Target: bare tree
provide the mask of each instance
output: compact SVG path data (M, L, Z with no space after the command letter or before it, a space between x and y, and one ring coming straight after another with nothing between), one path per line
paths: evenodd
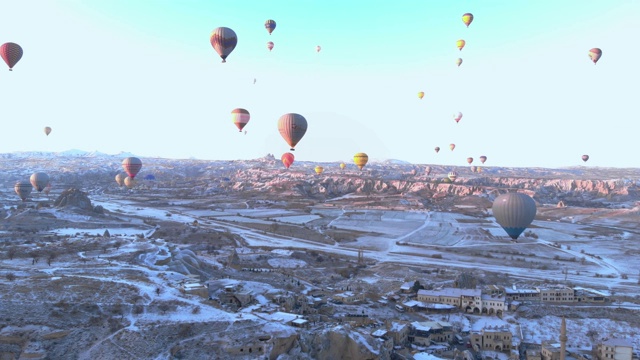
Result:
M18 251L18 249L14 246L10 246L7 250L7 256L9 260L13 260L13 259L16 255Z

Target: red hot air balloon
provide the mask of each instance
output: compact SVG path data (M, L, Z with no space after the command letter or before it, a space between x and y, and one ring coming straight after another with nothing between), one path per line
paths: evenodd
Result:
M267 42L267 47L269 51L273 51L272 50L274 47L274 43L272 41L268 41L270 42Z
M10 71L12 71L12 69L17 63L23 55L23 49L17 43L7 42L0 46L0 55L8 66Z
M598 48L593 48L589 50L589 56L593 63L596 64L600 58L602 54L602 50Z
M474 160L473 157L468 157L467 160L468 164L471 164L473 161Z
M281 160L284 165L287 169L293 164L295 158L293 154L289 152L282 154Z
M460 121L463 115L461 112L458 112L454 114L454 119L456 122L457 124Z
M142 163L140 159L136 157L129 157L124 159L122 163L122 167L129 177L133 180L142 167Z
M237 108L231 111L233 123L235 124L235 125L239 130L241 133L243 129L249 121L250 119L250 114L246 109L238 108Z
M237 44L237 35L232 29L224 27L218 27L211 32L210 39L210 43L214 49L222 59L222 62L225 63L227 58L229 54L233 51Z
M281 135L289 145L291 152L295 150L294 148L297 144L302 138L305 134L307 130L307 121L302 115L294 113L288 113L281 116L278 121L278 129Z

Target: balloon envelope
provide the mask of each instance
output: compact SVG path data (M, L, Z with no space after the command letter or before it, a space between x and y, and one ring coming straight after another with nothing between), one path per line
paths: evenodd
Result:
M23 49L17 43L7 42L0 46L0 55L5 62L8 66L10 71L12 71L12 69L17 63L23 55Z
M265 27L269 34L271 35L271 34L276 27L276 23L274 20L268 19L270 20L266 20L265 25Z
M316 47L316 52L318 52L318 54L321 50L321 46L319 45L317 46Z
M582 156L582 160L585 162L589 160L589 155L585 155L587 154L583 155Z
M456 45L459 50L462 50L464 47L466 43L465 40L464 40L461 39L456 41Z
M130 189L134 187L136 184L136 180L128 176L125 178L123 182L126 187Z
M343 169L347 166L346 165L345 163L340 163L340 165L339 165L341 169Z
M458 67L462 64L463 60L462 58L458 58L456 61L456 64Z
M596 64L600 58L602 54L602 50L598 48L593 48L589 50L589 56L593 63Z
M294 148L297 144L302 138L305 134L307 130L307 121L302 115L294 113L288 113L281 116L278 121L278 129L281 135L289 145L291 152L295 150Z
M124 178L127 176L121 173L119 173L115 176L115 180L119 186L123 186L124 184Z
M448 176L448 179L452 181L452 182L456 180L458 174L456 173L458 172L452 171L450 173L449 171L447 178Z
M457 124L460 121L463 115L461 112L458 112L454 114L454 119L456 122Z
M241 108L237 108L233 110L232 109L231 115L232 113L232 120L235 125L239 130L241 133L243 129L249 121L250 119L250 113L245 109Z
M237 36L235 32L231 29L226 27L218 27L211 32L210 39L210 43L214 49L222 59L222 63L226 62L226 59L234 49L237 44Z
M480 156L479 158L482 164L484 164L487 159L487 157L483 155L484 156Z
M270 52L274 47L274 43L272 41L268 41L270 42L267 42L267 47Z
M44 129L45 134L48 136L51 132L52 129L50 128L52 127L46 126Z
M450 150L453 151L455 149L456 145L452 143L452 144L449 145Z
M140 159L136 157L128 157L123 160L122 165L122 166L124 170L131 179L134 179L137 174L140 170L142 166L142 163Z
M420 100L421 99L424 97L424 92L418 92L418 96Z
M469 13L465 13L464 15L463 13L462 20L463 22L468 28L469 26L473 20L473 14Z
M355 154L353 159L355 164L357 165L360 170L362 170L365 165L367 164L368 160L368 155L365 153L360 152Z
M512 192L498 196L494 201L492 207L493 214L497 222L507 233L512 239L516 240L523 231L531 224L535 217L537 209L535 202L530 196L520 193Z
M30 180L31 185L39 192L42 192L49 182L49 177L46 173L42 172L36 172L31 175Z
M15 183L14 189L16 193L21 199L22 201L26 201L26 200L32 191L33 187L32 184L28 181L19 181Z
M440 147L435 147L434 149L437 154L440 150Z
M289 152L282 154L281 160L284 165L287 169L293 164L295 158L293 154Z
M324 170L325 169L321 166L316 166L314 169L314 170L317 174L321 174Z
M473 157L468 157L467 160L468 164L471 164L473 161L474 160Z

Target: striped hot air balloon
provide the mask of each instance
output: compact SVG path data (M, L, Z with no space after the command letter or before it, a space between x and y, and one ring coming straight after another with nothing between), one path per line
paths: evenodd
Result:
M535 202L531 197L525 194L515 192L511 192L499 196L493 201L492 211L497 223L502 227L513 240L516 240L523 231L531 224L535 217L537 210Z
M237 36L235 32L231 29L226 27L218 27L211 32L210 39L210 43L214 49L222 59L222 62L225 63L226 59L235 48L237 44Z
M270 19L269 19L265 21L265 27L269 34L270 36L276 27L276 23L274 20Z
M291 152L295 150L294 148L303 137L307 130L308 125L306 119L302 115L294 113L288 113L281 116L278 121L278 129L281 135L289 145Z
M243 129L249 121L250 119L250 113L245 109L241 108L237 108L233 110L232 109L231 115L232 113L232 120L235 125L239 130L241 133Z
M450 173L449 171L447 178L448 176L448 179L452 181L452 182L456 180L458 175L457 172L453 171L451 171Z
M595 65L598 61L600 58L602 54L602 50L599 48L593 48L589 50L589 57Z
M353 158L354 162L359 169L362 170L363 168L367 163L369 158L367 154L362 152L358 153L356 153Z
M128 157L123 160L122 165L122 166L124 170L131 179L134 179L137 174L140 170L142 166L142 163L140 159L136 157Z
M456 41L456 45L459 50L461 51L464 47L466 43L465 40L461 39L460 39Z
M463 22L468 28L470 24L471 24L474 18L473 14L469 13L465 13L464 15L463 13L462 20Z
M11 42L7 42L0 46L0 55L8 66L11 72L13 68L21 58L23 55L23 50L20 45Z

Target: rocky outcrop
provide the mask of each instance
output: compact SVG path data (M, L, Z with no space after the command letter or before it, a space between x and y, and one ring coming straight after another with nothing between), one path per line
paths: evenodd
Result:
M54 206L57 208L63 208L70 209L78 211L95 213L96 214L102 214L104 210L101 205L94 208L91 201L86 193L78 189L74 188L70 188L62 192L54 202Z

